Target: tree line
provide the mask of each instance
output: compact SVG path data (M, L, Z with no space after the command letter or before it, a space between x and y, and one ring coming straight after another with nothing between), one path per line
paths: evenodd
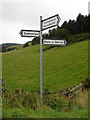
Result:
M71 35L72 34L78 34L83 33L90 32L90 28L88 26L88 22L90 22L90 15L86 16L88 15L85 16L80 13L79 14L76 19L77 20L71 20L71 18L68 22L66 21L65 20L61 27L62 28L68 29Z

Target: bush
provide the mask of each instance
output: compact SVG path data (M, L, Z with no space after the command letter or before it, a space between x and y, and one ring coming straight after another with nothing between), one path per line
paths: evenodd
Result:
M78 35L74 35L70 36L69 41L68 39L68 43L73 43L82 41L86 40L90 38L90 35L88 34L76 34Z
M30 46L29 45L28 41L27 43L24 44L23 48Z
M90 87L90 79L88 78L86 78L84 82L83 80L84 86L85 89L89 89Z
M69 36L69 31L67 29L63 29L59 28L58 29L54 29L49 31L49 38L52 39L64 39L68 40Z
M49 106L53 109L57 109L57 111L68 111L69 109L69 103L68 99L66 99L62 96L49 94L45 96L44 97L44 104L47 106Z
M40 38L39 37L35 37L32 41L32 42L31 46L32 45L40 44Z

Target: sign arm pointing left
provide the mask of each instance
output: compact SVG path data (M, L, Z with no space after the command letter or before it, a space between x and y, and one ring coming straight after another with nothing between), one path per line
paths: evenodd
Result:
M18 33L22 36L20 37L39 37L40 35L40 31L36 30L22 30Z

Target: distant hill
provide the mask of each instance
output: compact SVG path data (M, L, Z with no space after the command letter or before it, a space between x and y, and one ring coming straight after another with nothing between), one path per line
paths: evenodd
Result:
M0 52L6 52L6 48L19 45L21 44L13 43L3 43L5 44L1 44L0 47ZM12 48L15 49L15 47Z

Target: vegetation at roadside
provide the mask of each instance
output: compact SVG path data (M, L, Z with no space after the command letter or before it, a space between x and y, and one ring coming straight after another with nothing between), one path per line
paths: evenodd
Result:
M52 94L48 94L45 92L43 99L43 106L40 106L40 97L38 93L37 92L29 93L25 93L22 95L16 94L12 96L11 97L9 93L7 97L4 93L4 95L5 95L3 99L3 108L2 106L3 114L2 112L3 118L88 118L88 92L87 90L83 90L85 91L79 93L75 98L70 100L71 99L65 98L63 95L62 97L57 95L57 93L53 96Z
M48 89L45 89L43 92L43 104L41 107L40 102L40 91L38 90L33 90L29 92L26 92L22 89L17 89L14 91L7 90L3 80L2 81L2 94L3 108L2 106L3 113L2 111L3 118L38 118L73 118L77 117L80 118L88 118L88 90L90 87L90 85L86 82L89 82L89 79L85 79L87 80L82 85L82 91L77 94L72 98L70 98L70 94L68 97L66 94L67 90L67 88L65 93L65 90L66 89L54 91L48 91ZM74 89L73 86L71 87L72 91ZM52 113L55 112L54 114Z
M72 110L68 112L59 112L48 107L47 110L43 105L43 109L33 110L29 110L25 108L21 107L22 108L16 108L18 107L11 109L13 108L9 108L5 107L3 110L3 118L88 118L88 109L78 109L78 107L73 106L73 110Z

